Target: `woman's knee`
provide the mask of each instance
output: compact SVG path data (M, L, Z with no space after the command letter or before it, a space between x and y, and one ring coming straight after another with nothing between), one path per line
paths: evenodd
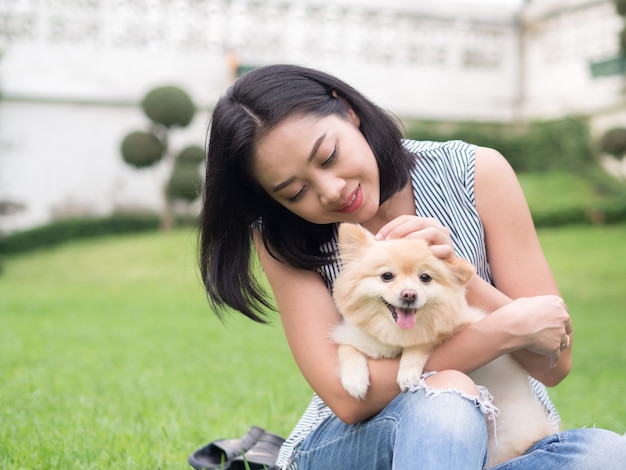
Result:
M485 458L487 445L487 426L485 417L480 408L478 401L467 394L458 390L458 383L454 383L455 388L429 388L414 392L404 392L403 397L403 411L395 416L396 433L395 450L404 449L407 453L411 447L423 448L425 446L434 451L433 456L428 452L422 452L420 459L424 459L424 468L443 468L436 465L429 459L444 455L459 454L459 458L466 458L480 466Z
M464 436L469 430L478 432L484 428L486 433L486 419L481 407L481 399L477 388L470 379L468 383L451 374L449 378L454 380L443 382L441 387L435 387L428 385L423 389L416 392L404 392L399 398L399 407L395 414L397 420L400 426L419 427L435 434L439 432L449 435L454 429Z
M429 389L447 389L459 391L471 396L479 396L479 391L477 386L469 376L459 371L453 370L445 370L432 375L424 380L426 385Z

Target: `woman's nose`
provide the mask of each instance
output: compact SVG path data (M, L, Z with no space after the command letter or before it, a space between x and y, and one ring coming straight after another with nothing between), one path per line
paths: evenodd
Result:
M321 204L333 204L338 202L341 197L343 189L345 185L345 180L335 177L331 177L327 176L327 177L318 182L318 190L320 198Z

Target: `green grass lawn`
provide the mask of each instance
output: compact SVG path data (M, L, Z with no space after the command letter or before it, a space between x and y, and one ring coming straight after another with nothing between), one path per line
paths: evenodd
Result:
M241 435L253 422L285 435L290 430L311 395L293 362L279 327L266 327L234 318L226 327L216 320L209 309L195 269L194 236L181 232L168 235L157 234L123 237L68 245L53 250L8 260L0 285L0 469L78 468L153 469L187 468L186 457L190 451L216 437Z
M609 197L600 195L588 181L578 175L562 172L548 172L546 173L520 173L518 177L528 202L533 211L540 212L567 208L582 207L591 207Z
M297 371L279 326L261 326L235 316L224 326L210 312L195 267L195 235L181 231L170 234L151 234L93 240L8 259L0 283L0 469L70 468L75 469L185 469L187 453L213 439L242 435L252 423L286 436L309 401L311 391ZM626 432L626 341L626 288L626 225L542 230L541 239L573 316L576 334L575 365L570 377L551 392L567 427L604 426L622 433Z
M566 425L570 427L597 426L612 429L621 433L626 433L626 348L626 224L617 226L575 227L540 231L541 241L567 304L573 320L575 334L574 363L573 371L564 382L550 392Z

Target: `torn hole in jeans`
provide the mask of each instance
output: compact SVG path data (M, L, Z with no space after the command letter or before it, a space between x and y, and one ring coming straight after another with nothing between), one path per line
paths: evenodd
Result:
M428 399L444 393L455 393L474 404L486 417L492 423L495 429L495 421L500 411L493 403L493 397L485 386L477 385L479 396L470 394L466 392L452 388L429 388L425 381L429 377L435 375L437 371L430 371L422 374L420 381L408 389L409 392L415 392L420 390L424 390Z

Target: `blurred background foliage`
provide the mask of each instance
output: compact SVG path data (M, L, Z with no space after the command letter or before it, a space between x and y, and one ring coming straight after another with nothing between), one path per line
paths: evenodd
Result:
M175 203L179 201L188 206L198 199L203 182L201 171L204 155L202 147L195 145L190 145L178 153L171 149L169 143L171 129L188 127L196 112L196 108L189 94L180 87L169 85L154 88L147 93L141 102L142 109L149 122L147 131L141 130L130 132L122 141L120 150L125 163L139 170L159 164L166 165L169 176L163 190L164 201L160 226L164 230L171 230L176 224Z
M517 126L486 123L447 123L427 121L408 121L404 123L406 136L411 139L440 141L459 140L497 149L505 156L517 173L527 198L536 226L551 227L570 225L613 224L626 221L626 185L603 169L599 162L599 156L605 153L621 156L626 152L624 133L619 130L609 130L604 136L595 140L591 137L587 121L583 118L568 117L564 119L548 121L536 121ZM0 241L0 255L8 256L81 238L100 235L155 230L164 225L157 215L145 214L116 214L111 217L62 220L40 227L8 235ZM205 151L199 146L191 145L171 157L174 163L164 191L170 201L176 199L191 203L197 199L202 183L200 171ZM169 225L194 225L196 215L177 215ZM159 141L166 147L166 138L161 137ZM159 139L154 133L150 139Z

